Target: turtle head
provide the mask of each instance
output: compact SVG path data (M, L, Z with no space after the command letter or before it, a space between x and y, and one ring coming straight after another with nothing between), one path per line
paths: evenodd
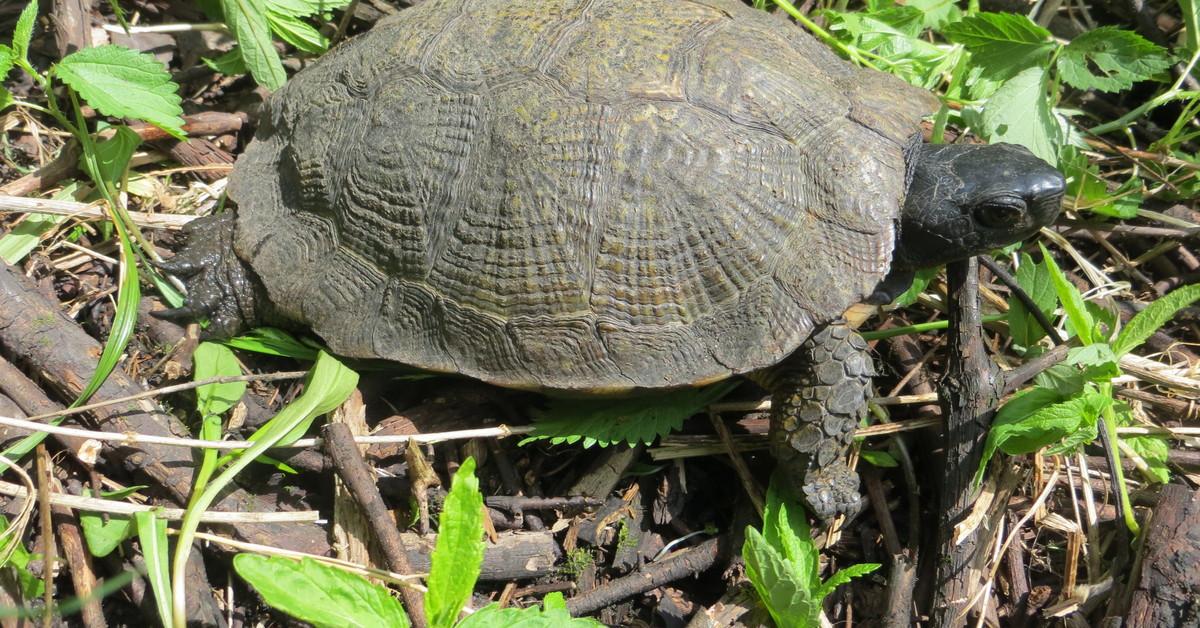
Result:
M910 180L903 209L893 269L910 271L976 255L1025 239L1058 217L1065 188L1065 179L1059 171L1023 147L1009 144L975 145L944 145L922 144L912 148L909 155Z

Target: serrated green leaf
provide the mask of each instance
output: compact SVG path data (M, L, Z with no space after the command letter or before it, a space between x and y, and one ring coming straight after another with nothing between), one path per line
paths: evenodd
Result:
M905 5L919 10L922 14L924 28L928 29L941 30L949 24L960 21L962 17L962 11L958 6L956 0L908 0Z
M1130 321L1121 331L1113 343L1113 350L1118 355L1123 355L1138 347L1175 316L1178 311L1200 299L1200 284L1192 284L1177 289L1158 299L1136 315Z
M271 38L271 31L263 0L221 0L221 6L226 22L239 44L243 61L257 82L272 91L280 88L286 82L286 74Z
M970 52L972 62L983 69L984 75L991 80L1007 80L1024 71L1035 68L1043 68L1050 54L1054 49L1050 32L1034 23L1025 16L1007 13L989 13L985 12L965 17L961 21L946 25L942 32L950 41L961 44Z
M233 560L234 567L239 576L253 587L269 606L320 628L331 628L393 626L403 628L410 626L409 620L400 603L383 587L372 583L360 576L305 558L298 561L281 557L267 557L250 554L239 554Z
M116 45L106 45L75 51L51 67L51 72L69 86L98 111L108 116L143 120L161 128L179 139L184 139L182 113L178 88L163 65L152 56Z
M226 345L210 342L201 342L193 352L194 380L198 381L218 377L226 377L242 375L241 367L232 351ZM221 415L239 402L247 387L247 382L229 382L218 384L207 384L196 389L197 409L200 416Z
M1105 408L1112 403L1112 398L1097 392L1094 385L1090 385L1083 393L1076 397L1059 402L1057 392L1040 387L1036 387L1013 398L1000 409L988 434L981 463L975 477L976 485L980 482L987 464L996 451L1002 451L1010 455L1027 454L1055 444L1069 436L1083 434L1094 438L1096 421Z
M679 428L686 419L732 390L738 384L732 380L701 388L688 388L658 394L616 399L604 398L571 399L565 398L550 399L547 409L535 411L534 432L521 441L521 445L540 440L549 440L554 444L572 444L583 441L585 449L597 445L604 447L623 441L631 446L641 443L649 444L659 437Z
M817 593L819 598L823 599L833 592L837 587L847 583L854 578L860 577L875 571L883 565L876 563L862 563L849 566L838 571L831 576L826 581L822 583Z
M301 51L312 54L320 54L326 51L328 44L328 39L310 25L293 16L275 13L268 11L267 16L272 32L284 41Z
M1057 67L1060 75L1066 82L1079 89L1095 89L1111 92L1123 91L1132 87L1134 83L1151 79L1154 75L1167 69L1171 63L1165 50L1133 32L1110 26L1102 26L1083 33L1063 48L1057 59Z
M172 605L169 566L169 552L167 534L167 522L159 517L152 511L143 511L135 513L134 519L147 573L147 578L150 582L157 610L163 625L170 625L172 614Z
M1041 66L1027 68L1002 84L988 100L983 111L982 121L984 134L990 142L1007 142L1024 146L1036 155L1051 164L1057 163L1059 148L1062 142L1061 128L1050 109L1046 95L1046 72Z
M270 13L295 17L306 17L320 13L326 13L333 10L344 8L349 4L350 0L264 0L264 6Z
M874 13L850 12L846 13L829 11L824 14L831 20L831 31L842 40L855 47L888 59L885 69L911 83L928 87L932 86L933 74L941 75L937 70L947 57L947 52L919 37L923 29L923 13L910 7L891 7Z
M787 561L779 551L772 547L756 529L748 525L742 550L747 576L758 595L760 600L778 626L797 626L814 627L818 625L820 610L819 600L814 600L807 577L798 574L792 564Z
M431 559L431 565L425 604L426 615L431 628L451 628L456 624L458 616L468 601L480 572L484 554L483 529L483 500L475 473L475 460L468 457L456 473L439 519L438 537Z
M15 58L15 53L9 45L0 44L0 111L6 108L11 102L12 97L10 92L2 86L14 66Z
M31 0L21 12L14 27L11 49L15 60L28 65L28 52L32 37L33 28L35 23L38 9L38 0Z

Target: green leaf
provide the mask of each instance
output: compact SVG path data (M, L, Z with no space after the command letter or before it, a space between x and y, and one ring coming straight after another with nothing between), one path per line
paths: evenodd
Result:
M1046 94L1046 71L1037 65L1024 70L1002 84L987 102L982 115L983 132L990 142L1007 142L1024 146L1036 155L1051 164L1055 164L1062 140L1061 127L1051 111Z
M336 9L345 8L351 0L265 0L264 5L270 13L295 17L305 17L321 13L326 13Z
M746 574L764 606L778 626L795 626L814 627L819 625L820 605L818 600L814 600L808 579L797 573L794 567L751 526L747 526L742 553L745 562Z
M14 27L11 50L16 61L28 65L28 52L32 37L33 28L35 23L38 9L38 0L31 0L21 12Z
M862 563L849 566L838 571L832 575L829 579L822 583L818 591L818 596L823 599L835 591L837 587L849 582L851 579L863 576L879 569L883 565L876 563Z
M0 43L0 111L4 110L12 103L13 99L12 95L3 85L14 65L15 58L15 54L11 47Z
M193 352L194 374L194 381L206 380L215 377L228 377L242 375L241 367L233 353L226 345L210 342L201 342ZM247 387L247 382L230 382L218 384L207 384L196 389L197 409L200 416L221 415L240 401Z
M1095 89L1112 92L1130 89L1136 82L1148 80L1169 67L1171 62L1165 50L1133 32L1110 26L1102 26L1081 34L1064 47L1057 59L1058 74L1069 84L1081 90Z
M172 614L172 604L169 565L169 553L167 535L167 522L160 518L152 511L135 512L135 518L139 541L156 605L163 626L170 625Z
M1056 293L1066 312L1068 326L1084 345L1095 343L1095 320L1088 310L1080 292L1066 277L1044 246L1038 243L1043 255L1044 262L1047 266Z
M962 11L957 5L956 0L910 0L904 5L919 10L922 15L923 27L927 29L941 30L950 24L960 21L962 17Z
M993 80L1006 80L1028 70L1036 68L1044 70L1047 58L1054 48L1050 32L1034 23L1025 16L1007 13L988 13L984 12L965 17L959 22L946 25L942 32L950 41L961 44L971 53L971 60L982 69L986 77Z
M264 354L312 361L316 359L321 348L299 340L294 336L280 329L268 327L258 327L238 337L222 341L222 343L232 348L256 352Z
M1049 320L1053 315L1057 300L1049 273L1045 265L1035 263L1028 254L1022 253L1016 275L1017 283L1031 298L1039 309ZM1014 296L1008 298L1009 310L1007 320L1014 343L1026 348L1033 347L1036 342L1047 334L1033 315L1027 309L1023 301Z
M205 58L200 58L203 63L215 72L226 75L239 75L248 73L249 71L244 62L239 48L236 47L223 54L213 59Z
M329 40L313 27L298 18L269 11L266 16L272 30L279 38L303 52L314 54L320 54L326 51Z
M89 551L93 556L100 557L107 556L126 539L132 538L136 530L133 519L117 515L111 515L106 523L99 514L80 511L79 517L83 535L87 543Z
M298 561L281 557L268 557L242 553L233 558L234 568L238 575L254 588L268 605L295 618L321 628L393 626L403 628L410 626L408 618L401 605L384 587L373 584L363 577L305 558Z
M426 615L431 628L452 628L456 623L459 615L469 599L480 572L484 554L483 529L483 500L475 473L475 460L468 457L456 473L439 519L438 535L432 557L425 604Z
M49 233L53 228L66 220L67 216L34 213L26 214L25 219L0 238L0 259L11 265L18 264L38 246L45 234ZM77 183L71 182L51 197L55 200L74 200L79 187Z
M1121 331L1113 343L1113 350L1118 355L1123 355L1138 347L1175 316L1177 312L1200 299L1200 284L1191 284L1177 289L1153 302L1142 311L1135 315Z
M52 73L76 91L91 105L103 114L115 117L143 120L161 128L180 140L184 139L182 113L178 88L163 65L152 56L116 45L106 45L77 51L65 57L51 68Z
M1112 398L1097 392L1093 385L1079 396L1060 402L1053 402L1059 397L1055 391L1037 387L1010 400L998 413L987 438L981 463L975 477L976 485L980 482L987 463L997 450L1013 455L1027 454L1055 444L1064 438L1082 433L1089 440L1094 437L1097 419L1107 406L1112 405ZM1083 439L1078 437L1068 444L1076 444Z
M554 444L572 444L582 441L585 449L597 445L605 447L622 441L632 446L641 443L649 444L659 437L679 428L686 419L732 390L738 383L734 381L727 381L703 388L686 388L656 395L613 399L604 398L576 399L561 398L551 399L547 409L535 412L534 432L521 441L522 445L547 438Z
M873 466L885 468L894 468L899 466L898 462L889 452L874 450L864 450L860 450L860 458Z
M239 44L243 60L250 72L257 82L270 90L276 90L282 86L286 80L286 74L272 42L270 26L266 14L266 10L262 0L221 0L221 6L226 22Z
M1098 166L1094 164L1083 154L1072 147L1065 147L1062 154L1061 165L1064 173L1068 178L1067 196L1074 199L1075 210L1085 210L1098 214L1123 219L1135 218L1143 200L1141 192L1142 184L1138 177L1132 176L1114 192L1110 193L1106 181L1101 178Z
M542 608L533 607L521 609L510 607L502 608L496 603L490 604L472 614L457 624L455 628L557 628L561 626L569 628L578 628L601 627L602 624L591 618L572 618L567 610L561 592L554 592L545 597Z
M1156 436L1135 436L1123 438L1123 441L1135 451L1147 464L1150 477L1159 483L1165 484L1170 481L1170 474L1167 464L1169 452L1169 447L1165 438Z
M906 307L916 302L920 294L927 288L929 284L937 275L940 271L940 267L920 269L916 272L912 283L906 291L900 295L893 301L892 305L899 308Z
M114 189L118 188L120 183L124 180L131 158L141 141L140 136L125 125L117 125L115 134L111 137L95 144L95 159L99 172L90 174L95 179L111 183ZM81 156L80 166L85 172L88 168L88 161Z

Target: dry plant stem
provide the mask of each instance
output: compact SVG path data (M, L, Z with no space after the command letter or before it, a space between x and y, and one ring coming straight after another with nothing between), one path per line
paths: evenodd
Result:
M156 511L159 518L170 521L182 519L184 509L135 504L114 500L81 496L52 492L49 496L50 504L80 510L130 516L138 512ZM201 515L201 521L207 523L292 523L315 522L320 519L320 513L316 511L243 512L209 511ZM28 496L27 490L21 485L0 481L0 495L17 498L24 498Z
M97 585L90 554L84 546L80 525L69 508L56 504L52 502L53 518L74 590L74 595L83 601L80 618L85 628L104 628L107 624L99 599L91 597Z
M1195 532L1200 526L1200 492L1178 485L1168 485L1163 487L1145 531L1140 573L1131 576L1130 601L1127 614L1123 608L1117 610L1126 617L1125 626L1173 626L1194 625L1196 618L1196 591L1200 589L1200 569L1195 568L1200 559L1200 549L1195 542Z
M413 574L404 545L396 524L384 502L376 484L376 477L373 469L367 464L353 439L353 435L344 423L331 423L324 428L325 448L343 482L360 505L392 571L405 575ZM426 627L423 595L406 588L401 590L405 608L414 627L419 628Z
M98 219L106 219L109 215L98 204L44 199L27 198L15 196L0 195L0 214L9 213L39 213ZM197 217L177 214L152 214L134 211L126 211L132 221L141 227L168 229L180 229Z
M764 514L765 505L762 494L750 471L741 455L734 447L728 427L715 412L709 412L710 421L723 445L725 446L726 452L748 496L760 517Z
M52 474L49 456L44 444L36 446L35 456L38 485L39 518L44 580L42 624L43 628L50 628L53 624L54 598L55 588L53 582L57 564L56 544L52 523L52 509L49 497Z
M721 552L721 544L729 542L725 536L710 539L662 560L645 565L638 571L631 574L608 582L590 591L567 600L567 608L572 615L576 616L592 612L609 605L680 579L702 572L710 568L716 561Z
M931 625L942 628L965 625L967 604L979 590L979 576L971 567L979 546L978 534L971 534L956 543L953 537L955 526L969 513L976 494L971 479L981 459L983 445L1000 393L993 367L983 342L978 292L978 268L975 258L948 265L949 307L949 350L947 372L943 380L940 398L946 422L943 442L945 455L937 519L938 525L937 571L934 582L936 590L931 611Z

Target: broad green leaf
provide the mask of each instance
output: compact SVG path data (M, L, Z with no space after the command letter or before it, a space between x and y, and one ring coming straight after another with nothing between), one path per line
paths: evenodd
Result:
M1200 284L1191 284L1177 289L1153 302L1142 311L1135 315L1121 331L1113 343L1113 350L1118 355L1123 355L1138 347L1175 316L1178 311L1200 299Z
M194 372L194 380L198 381L218 377L226 377L242 375L241 367L233 353L226 345L210 342L201 342L196 348L193 354ZM218 384L207 384L196 389L197 409L200 416L221 415L240 401L247 387L247 382L229 382Z
M912 283L906 291L898 296L893 302L892 305L898 308L906 307L916 302L919 296L928 286L931 281L940 272L940 268L927 268L916 271Z
M1045 264L1036 264L1028 254L1022 253L1020 257L1020 264L1015 272L1018 284L1031 298L1048 320L1052 317L1057 301L1052 282ZM1033 347L1036 342L1047 334L1035 318L1027 309L1024 302L1014 296L1008 298L1009 310L1007 320L1014 343L1026 348Z
M922 14L924 28L928 29L941 30L949 24L960 21L962 16L962 11L958 6L956 0L909 0L905 5L919 10Z
M810 537L810 530L804 509L789 496L780 491L782 474L775 474L768 486L763 515L763 538L773 548L779 551L795 572L798 581L804 582L811 592L820 586L818 565L819 555Z
M294 336L280 329L268 327L258 327L240 336L220 342L230 347L270 355L293 358L303 360L315 360L320 350L317 346L299 340Z
M1057 157L1062 140L1061 127L1051 111L1046 94L1046 72L1041 66L1035 66L1024 70L1002 84L986 103L982 117L983 131L990 142L1007 142L1024 146L1036 155L1051 164L1057 163Z
M542 608L533 607L522 609L510 607L502 608L496 603L490 604L472 614L457 624L455 628L556 628L560 627L571 628L579 628L602 627L602 624L591 618L572 618L567 610L560 591L546 596Z
M1039 243L1043 258L1049 272L1056 293L1066 312L1068 326L1084 345L1095 343L1095 320L1089 312L1079 291L1066 277L1044 246Z
M1098 214L1123 219L1135 218L1142 203L1141 182L1138 177L1132 176L1114 192L1110 193L1106 182L1100 175L1098 166L1094 164L1083 154L1072 147L1064 147L1061 165L1064 173L1068 178L1067 196L1073 199L1073 204L1076 210L1085 210Z
M238 42L244 63L257 82L272 91L280 88L286 80L286 74L272 41L270 28L263 0L221 0L221 5L225 20Z
M21 536L12 533L9 529L10 523L6 516L0 515L0 533L2 548L0 552L0 569L7 568L15 574L22 598L26 600L41 599L45 589L43 578L32 573L28 566L35 557L21 544Z
M140 137L126 125L117 125L115 134L111 137L95 144L95 160L99 171L92 174L93 178L110 183L114 189L119 189L119 185L124 179L131 158L141 141ZM87 170L89 162L81 156L81 169Z
M249 71L244 62L239 48L236 47L223 54L213 59L205 58L200 58L203 63L215 72L226 75L237 75L249 73Z
M269 11L266 16L272 30L279 38L303 52L314 54L321 54L328 48L328 39L310 25L293 16L275 13Z
M142 511L135 514L137 533L153 594L162 625L170 625L172 614L172 605L169 566L169 552L167 534L167 521L159 519L153 511Z
M747 576L758 595L760 600L778 626L816 627L819 621L820 601L812 598L811 584L806 577L798 573L782 554L770 545L758 531L751 526L747 526L742 552Z
M14 28L11 48L16 61L28 65L28 53L38 9L38 0L30 0L20 14Z
M1028 70L1036 68L1043 70L1047 59L1054 48L1049 31L1035 24L1025 16L1007 13L985 13L965 17L961 21L947 25L942 32L950 41L961 44L970 52L972 61L982 68L987 78L994 80L1006 80Z
M1169 446L1165 438L1156 436L1135 436L1123 438L1123 441L1135 451L1147 464L1150 476L1159 483L1167 483L1170 479L1170 474L1167 464L1169 452Z
M349 4L350 0L264 0L264 5L269 12L281 15L296 17L305 17L334 10L343 8Z
M428 592L425 599L426 615L431 628L452 628L469 599L480 572L484 554L483 529L483 500L475 473L475 460L468 456L455 475L440 517L436 545L431 557L430 575L427 580Z
M7 76L13 68L15 59L15 54L11 47L0 43L0 111L2 111L10 105L13 99L11 93L3 86L7 79Z
M382 626L406 628L411 625L402 606L384 587L373 584L361 576L328 566L309 558L304 558L298 561L281 557L268 557L242 553L233 558L234 569L240 577L252 586L268 605L295 618L321 628L373 627Z
M831 30L843 40L859 49L871 52L888 60L884 67L887 71L915 84L932 88L935 71L948 56L945 51L919 37L923 27L923 16L921 12L910 7L893 7L870 14L856 12L844 13L826 12L832 21ZM939 73L935 80L941 80Z
M1110 26L1102 26L1081 34L1064 47L1057 59L1058 74L1069 84L1081 90L1095 89L1111 92L1127 90L1136 82L1148 80L1169 67L1171 63L1166 51L1133 32Z
M51 72L74 90L98 111L108 116L143 120L161 128L179 139L184 139L182 113L178 88L163 65L152 56L116 45L106 45L77 51L67 56L52 67Z
M1000 409L988 434L981 463L975 477L976 485L980 482L987 464L996 451L1002 451L1010 455L1027 454L1055 444L1064 438L1081 433L1094 438L1096 422L1102 411L1112 403L1112 398L1096 392L1093 386L1079 396L1056 403L1035 403L1057 398L1056 392L1041 388L1033 388L1028 392L1015 398Z
M121 542L132 537L136 531L133 519L124 516L110 515L108 521L104 521L99 514L80 511L79 517L83 535L87 543L89 551L93 556L102 557L109 555Z

